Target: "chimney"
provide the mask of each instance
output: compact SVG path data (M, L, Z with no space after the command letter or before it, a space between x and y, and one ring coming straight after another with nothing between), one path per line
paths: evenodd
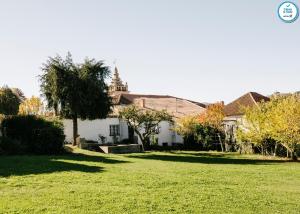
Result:
M145 108L145 99L141 98L140 101L140 106L141 108Z

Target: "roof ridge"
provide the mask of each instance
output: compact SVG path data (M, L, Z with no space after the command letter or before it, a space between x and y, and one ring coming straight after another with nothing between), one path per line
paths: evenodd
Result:
M258 106L258 104L256 100L254 99L253 94L254 93L259 94L255 92L249 92L251 98L255 105Z

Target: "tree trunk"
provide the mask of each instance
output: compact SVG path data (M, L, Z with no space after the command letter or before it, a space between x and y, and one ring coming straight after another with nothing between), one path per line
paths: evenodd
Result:
M144 137L142 141L142 143L145 145L143 145L145 150L150 150L150 141L149 137Z
M291 158L293 161L297 161L297 155L294 149L292 150L291 151Z
M289 158L289 150L287 149L286 157Z
M274 151L274 156L278 155L277 154L277 151L278 143L276 141Z
M140 132L136 130L134 130L135 132L139 137L142 143L141 147L142 145L142 150L144 153L145 149L144 144L144 139Z
M78 126L77 115L74 115L73 118L73 144L71 145L76 146L77 143L76 140L78 136Z
M220 142L222 152L224 152L224 147L220 134L218 134L219 144Z

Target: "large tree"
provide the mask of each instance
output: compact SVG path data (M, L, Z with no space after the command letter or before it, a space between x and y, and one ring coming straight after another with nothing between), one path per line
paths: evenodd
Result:
M53 108L56 114L68 119L73 119L73 145L76 145L76 139L78 136L78 118L83 119L98 119L105 118L108 114L110 112L112 103L109 95L108 94L108 88L105 80L109 77L110 71L108 67L104 65L103 61L97 61L94 59L86 59L82 64L75 64L73 61L70 53L69 52L65 59L59 56L53 57L49 57L48 61L42 66L43 73L40 77L41 86L41 90L47 101L49 108Z
M120 110L119 113L119 117L127 122L128 126L132 128L139 137L142 142L143 149L149 149L150 143L150 136L159 133L159 123L163 121L169 122L172 123L173 121L172 116L164 110L160 111L154 110L146 110L138 107L134 105L131 105Z
M3 86L5 87L0 88L0 114L9 115L16 115L18 112L19 106L21 102L20 98L9 88L7 86Z

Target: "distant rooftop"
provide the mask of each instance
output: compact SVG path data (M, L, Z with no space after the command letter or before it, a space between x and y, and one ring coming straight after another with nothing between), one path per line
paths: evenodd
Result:
M228 116L243 115L244 111L243 113L242 107L251 107L258 104L259 102L268 101L270 100L270 98L260 94L256 92L250 92L242 96L230 103L226 105L224 111L225 111L225 115Z

